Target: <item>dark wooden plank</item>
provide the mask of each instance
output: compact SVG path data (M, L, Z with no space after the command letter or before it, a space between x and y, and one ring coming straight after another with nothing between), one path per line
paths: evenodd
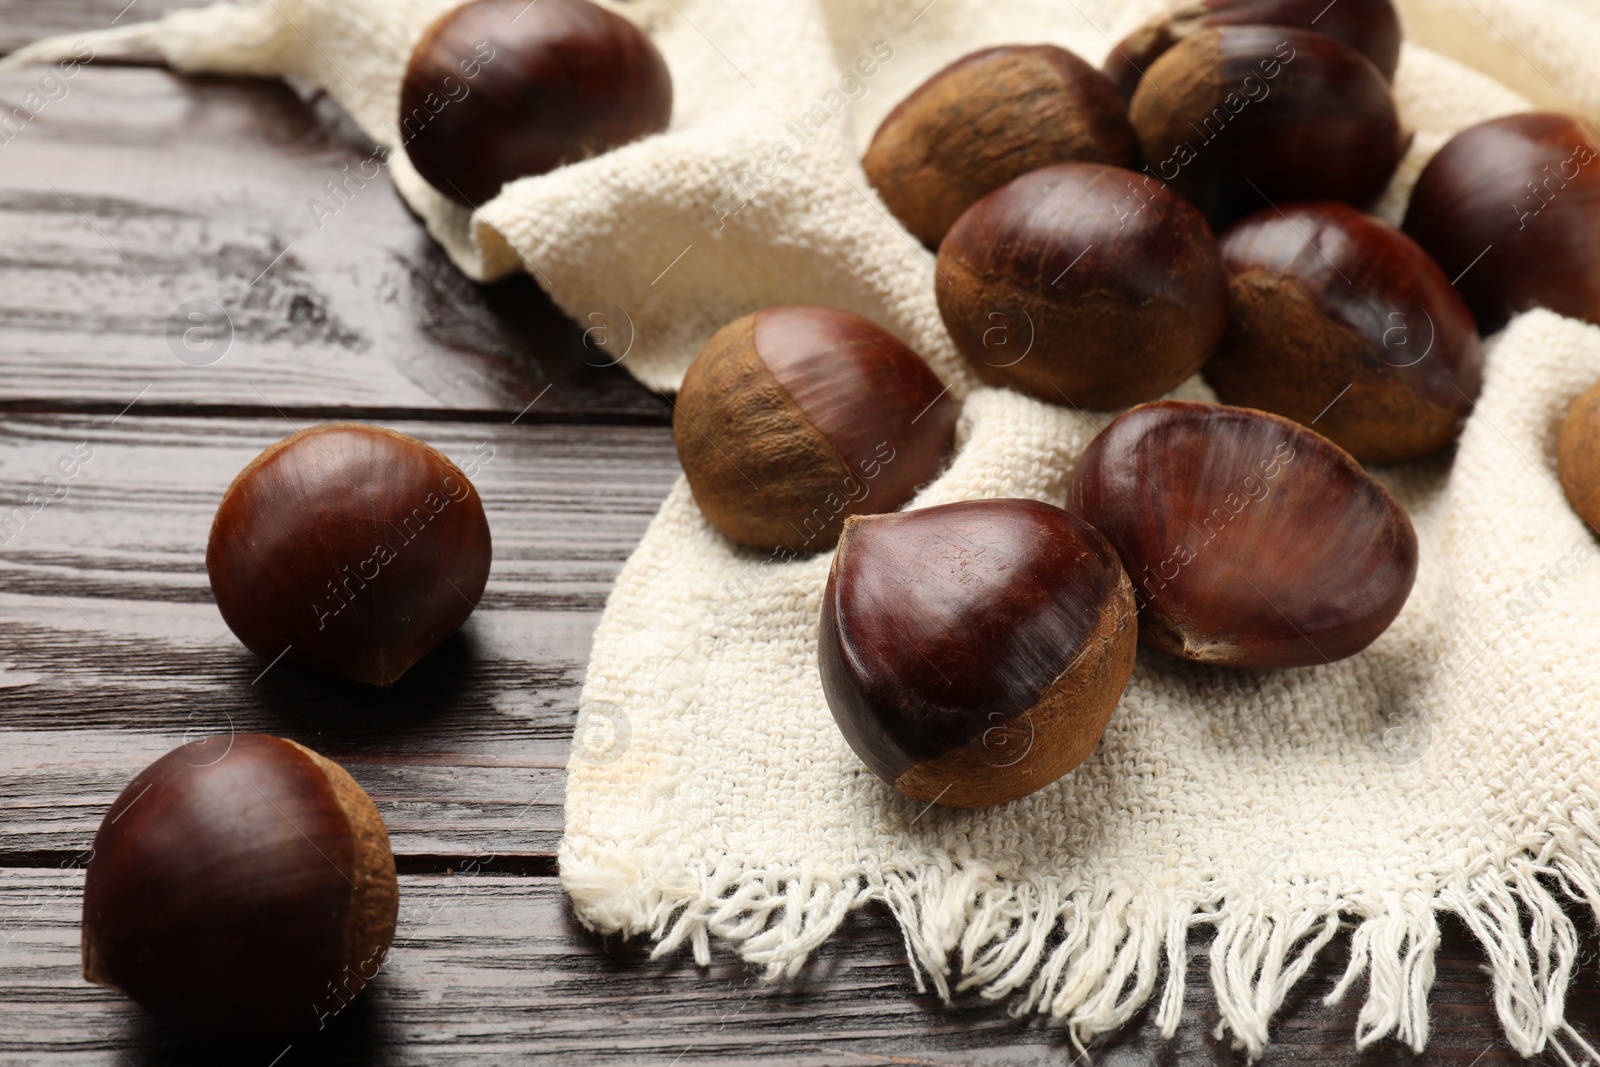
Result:
M390 423L433 443L460 461L492 453L475 478L491 523L496 557L484 601L461 633L387 692L277 666L258 679L266 664L238 644L215 611L204 571L204 546L212 516L227 482L255 453L292 429L284 420L141 418L137 409L124 417L42 416L0 418L0 521L31 492L44 496L57 459L87 445L93 454L61 499L29 518L0 556L0 852L24 855L82 849L114 797L138 769L188 737L234 729L292 736L347 764L377 800L403 854L444 856L480 852L549 857L559 839L565 764L592 630L612 580L678 473L670 434L660 428Z
M24 123L0 131L0 346L8 373L0 377L0 409L116 412L138 395L149 410L320 413L349 409L400 416L448 408L466 417L509 417L533 404L527 419L592 419L663 424L668 406L597 352L525 274L485 288L463 279L379 174L320 225L307 204L348 167L357 172L372 150L329 102L307 103L281 83L239 79L188 79L155 69L86 66ZM0 101L21 102L42 76L25 70L0 78ZM192 309L216 324L218 335L188 333Z
M0 1058L57 1063L230 1064L331 1064L508 1062L526 1059L575 1064L911 1064L1064 1065L1076 1056L1061 1024L1010 1018L1002 1007L968 997L949 1007L915 992L893 922L878 908L857 913L796 982L772 986L724 952L704 971L682 956L651 962L644 947L599 939L577 926L555 880L465 873L448 876L403 876L400 926L394 952L372 989L322 1031L291 1043L219 1054L192 1046L159 1029L116 994L88 985L78 975L78 916L81 873L70 871L0 871ZM1500 1039L1477 948L1457 925L1447 922L1433 998L1434 1046L1420 1058L1388 1043L1358 1058L1352 1043L1359 998L1328 1008L1320 1003L1347 961L1348 936L1336 938L1292 1001L1292 1013L1278 1024L1264 1064L1412 1064L1439 1067L1494 1067L1521 1062ZM1189 1064L1242 1065L1244 1058L1210 1036L1218 1017L1209 993L1204 935L1196 935L1188 967L1185 1021L1174 1043L1161 1042L1147 1023L1095 1042L1092 1060L1101 1065ZM1585 965L1569 998L1574 1020L1586 1034L1600 1029L1600 978L1592 961Z

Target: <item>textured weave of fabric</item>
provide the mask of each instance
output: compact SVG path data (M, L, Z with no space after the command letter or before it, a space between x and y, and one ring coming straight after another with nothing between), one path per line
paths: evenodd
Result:
M1271 1015L1342 921L1353 926L1352 964L1332 997L1362 996L1358 1044L1390 1036L1423 1047L1440 912L1459 914L1486 946L1499 1016L1514 1049L1583 1048L1562 1014L1578 941L1561 896L1600 901L1600 824L1593 771L1600 756L1600 554L1554 480L1554 441L1568 403L1600 377L1600 329L1534 311L1489 343L1486 389L1456 451L1427 461L1375 470L1414 516L1423 555L1416 589L1395 626L1359 657L1325 667L1266 673L1223 672L1144 654L1096 754L1051 788L989 811L931 809L901 798L863 769L834 726L819 684L815 640L828 556L780 564L734 548L707 525L680 481L621 574L597 633L568 782L561 876L582 921L601 931L644 936L704 961L719 940L777 976L793 975L854 907L881 900L901 922L919 982L945 994L966 988L1070 1020L1079 1039L1116 1028L1154 997L1159 1027L1171 1034L1182 1011L1186 936L1194 925L1215 926L1210 969L1224 1031L1254 1055L1267 1045ZM444 201L396 153L387 166L398 188L463 270L478 279L526 268L646 385L671 390L700 345L726 321L772 303L836 304L880 322L919 350L965 404L954 461L911 505L1022 495L1061 504L1072 460L1106 421L978 385L962 366L938 320L931 258L886 214L857 161L878 120L922 79L961 53L993 43L1052 41L1099 63L1114 41L1162 5L1148 0L642 0L616 8L650 31L670 62L677 97L668 132L548 175L516 182L474 212ZM1415 142L1379 212L1397 222L1421 166L1459 128L1534 105L1600 116L1600 15L1587 0L1402 0L1408 40L1394 88ZM449 0L278 0L184 12L100 39L101 52L157 50L177 69L289 76L330 93L376 141L395 146L398 87L410 45ZM56 41L7 62L46 61L64 49ZM1178 395L1206 397L1197 380Z

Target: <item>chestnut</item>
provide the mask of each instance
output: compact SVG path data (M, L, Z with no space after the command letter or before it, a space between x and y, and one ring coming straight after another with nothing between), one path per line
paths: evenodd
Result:
M1229 277L1232 316L1222 344L1203 370L1207 381L1223 403L1266 410L1311 426L1363 462L1411 460L1433 453L1456 439L1481 389L1482 360L1476 323L1467 305L1435 262L1400 230L1344 204L1324 203L1271 208L1244 219L1222 235L1219 246Z
M1392 0L1342 0L1331 4L1326 0L1198 0L1149 21L1113 48L1103 68L1125 100L1131 100L1144 73L1170 48L1199 30L1223 25L1267 25L1297 27L1330 36L1366 56L1387 81L1392 81L1398 62L1403 33Z
M778 306L740 318L719 330L695 356L676 398L673 425L678 457L704 517L737 544L792 557L832 548L846 516L897 510L941 470L951 445L959 408L916 352L868 319L839 309L815 306Z
M956 222L939 250L935 287L942 318L954 342L981 379L1049 401L1093 409L1112 409L1159 397L1193 375L1213 352L1227 324L1226 279L1212 232L1195 208L1158 182L1123 169L1093 164L1061 164L1027 173L978 201Z
M1594 530L1600 530L1600 385L1596 385L1573 402L1563 423L1558 440L1558 476L1566 497L1575 512Z
M250 650L272 661L306 665L355 681L386 687L451 635L474 609L485 587L491 559L490 532L478 494L467 476L441 452L408 435L374 426L340 422L309 428L270 446L241 471L226 490L211 527L205 561L217 606L228 626Z
M1154 649L1189 660L1237 668L1278 668L1320 665L1356 654L1378 637L1400 612L1415 582L1418 542L1408 515L1389 492L1338 446L1301 425L1268 413L1214 404L1168 401L1133 408L1106 427L1079 458L1070 483L1068 508L1107 536L1128 570L1139 606L1140 638Z
M1167 51L1151 66L1132 99L1129 116L1140 139L1148 171L1194 202L1218 230L1242 216L1275 204L1330 200L1366 207L1375 202L1389 182L1411 140L1402 130L1390 88L1380 71L1363 55L1329 36L1289 27L1223 25L1195 31Z
M666 129L672 112L673 86L664 58L643 31L622 16L585 0L470 0L438 17L414 46L400 91L399 136L416 171L441 194L474 207L496 196L505 182L550 171Z
M974 52L940 70L891 111L879 127L862 161L867 177L896 217L925 245L936 248L958 216L976 200L1028 171L1063 162L1090 162L1133 168L1140 150L1124 104L1105 76L1073 53L1051 45L1011 45Z
M847 742L868 768L895 789L916 800L956 807L981 807L1014 800L1046 786L1082 762L1096 747L1134 667L1138 634L1133 589L1110 543L1088 524L1050 504L1021 499L971 501L889 515L848 518L825 587L819 639L819 664L825 698Z
M1538 307L1600 325L1600 143L1578 119L1552 112L1505 116L1466 129L1449 141L1424 169L1413 191L1402 229L1435 259L1464 295L1485 334L1500 330L1514 314Z
M82 964L86 980L120 990L172 1028L199 1038L224 1041L281 1040L314 1028L343 1007L377 973L394 935L398 905L396 873L385 825L369 797L340 765L292 741L256 734L214 736L170 751L135 777L108 811L96 835L83 889Z

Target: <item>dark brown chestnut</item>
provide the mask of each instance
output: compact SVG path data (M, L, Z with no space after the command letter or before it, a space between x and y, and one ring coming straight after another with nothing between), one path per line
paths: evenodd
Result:
M1112 49L1103 68L1125 100L1131 100L1145 71L1175 45L1201 29L1229 25L1266 25L1296 27L1330 36L1366 56L1386 79L1392 81L1399 59L1402 36L1399 18L1390 0L1248 0L1200 0L1149 21Z
M1168 401L1135 408L1108 425L1079 459L1070 487L1068 508L1103 533L1117 550L1135 586L1141 640L1164 653L1221 667L1276 668L1319 665L1354 655L1375 640L1393 621L1409 596L1417 570L1418 544L1410 519L1392 495L1337 445L1294 422L1255 410L1210 404Z
M941 470L950 447L959 408L917 353L871 321L837 308L781 305L754 313L723 327L701 349L686 374L675 404L674 435L679 457L696 500L707 519L734 542L792 557L833 547L846 516L897 510Z
M1203 370L1207 380L1223 403L1267 410L1313 427L1363 462L1410 460L1431 454L1456 439L1481 389L1482 360L1476 324L1468 307L1433 260L1399 230L1348 205L1325 203L1269 208L1238 223L1221 236L1220 247L1230 280L1231 321L1221 346Z
M1367 207L1382 194L1410 142L1403 133L1388 82L1366 57L1330 37L1310 31L1278 26L1219 26L1196 31L1168 50L1148 71L1132 100L1130 118L1139 136L1148 172L1191 200L1218 230L1246 214L1278 203L1331 200Z
M439 17L414 47L400 91L399 135L412 164L427 182L446 196L474 207L496 196L505 183L582 160L667 128L672 109L672 83L665 61L650 39L628 19L585 0L471 0Z
M306 665L360 682L387 687L453 633L475 608L485 586L491 559L490 532L478 494L467 476L442 453L412 437L375 426L341 422L309 428L272 445L243 469L226 491L211 528L205 561L216 603L226 623L247 647L270 661Z
M1095 748L1134 668L1137 638L1134 598L1128 577L1110 545L1095 529L1058 508L1032 500L983 500L847 520L824 592L818 660L826 699L847 742L873 773L912 799L956 807L979 807L1008 802L1046 786L1082 762Z
M1600 530L1600 385L1596 385L1581 396L1571 405L1560 432L1558 444L1558 475L1566 497L1575 512L1594 530Z
M96 835L84 885L82 951L85 979L122 991L168 1025L188 1035L218 1041L282 1040L320 1026L345 1006L378 971L394 935L398 904L396 872L384 823L369 797L341 766L294 742L258 734L216 736L176 748L137 775L110 808Z
M1212 233L1199 212L1160 183L1125 169L1091 164L1061 164L1028 173L978 201L955 223L939 251L935 286L940 312L953 340L980 378L1051 402L1093 409L1111 409L1159 397L1195 373L1217 347L1227 322L1226 280Z
M1057 163L1082 161L1134 168L1140 150L1125 107L1105 76L1073 53L1050 45L1011 45L974 52L939 71L890 112L879 127L862 161L866 174L891 211L924 244L936 248L952 224L973 202L1026 172Z
M1416 184L1402 228L1437 261L1468 301L1485 333L1497 332L1514 315L1537 306L1600 325L1600 147L1589 125L1562 114L1531 112L1492 120L1460 132L1430 161Z

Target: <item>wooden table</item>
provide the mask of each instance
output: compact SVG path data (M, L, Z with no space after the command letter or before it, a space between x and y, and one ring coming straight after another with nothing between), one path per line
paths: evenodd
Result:
M0 1062L26 1063L435 1064L532 1058L574 1063L1069 1064L1075 1056L1063 1028L969 999L950 1007L915 993L899 936L883 911L857 914L795 983L768 987L726 950L709 970L583 931L556 881L554 852L562 827L563 771L591 634L611 582L677 474L666 403L589 354L576 331L526 277L483 288L459 277L381 179L319 230L306 202L370 149L334 107L275 83L182 78L148 67L86 67L0 146L0 518L33 494L55 496L0 547ZM85 853L109 803L138 769L187 738L234 729L288 735L342 761L373 796L389 826L402 881L396 950L373 988L327 1029L282 1046L208 1053L154 1027L127 1001L80 979L77 923ZM202 561L209 521L227 481L255 452L294 429L334 417L379 421L425 438L461 460L486 442L495 452L477 479L495 535L495 565L483 603L463 631L387 693L266 666L231 637L212 603ZM1483 1065L1516 1062L1501 1036L1480 954L1460 926L1447 925L1434 995L1434 1047L1422 1058L1385 1044L1360 1062ZM1267 1062L1351 1063L1358 1000L1322 1006L1348 954L1340 937L1284 1009ZM1096 1061L1109 1064L1243 1063L1214 1037L1204 935L1192 943L1186 1023L1175 1043L1161 1042L1147 1018L1096 1045ZM159 0L0 0L0 53L36 36L158 15ZM174 311L197 300L226 312L212 348L195 352L172 340ZM1600 1035L1599 977L1591 963L1580 975L1570 1009L1587 1037ZM47 483L57 458L87 443L94 456L73 480ZM39 81L25 73L0 79L8 108Z

